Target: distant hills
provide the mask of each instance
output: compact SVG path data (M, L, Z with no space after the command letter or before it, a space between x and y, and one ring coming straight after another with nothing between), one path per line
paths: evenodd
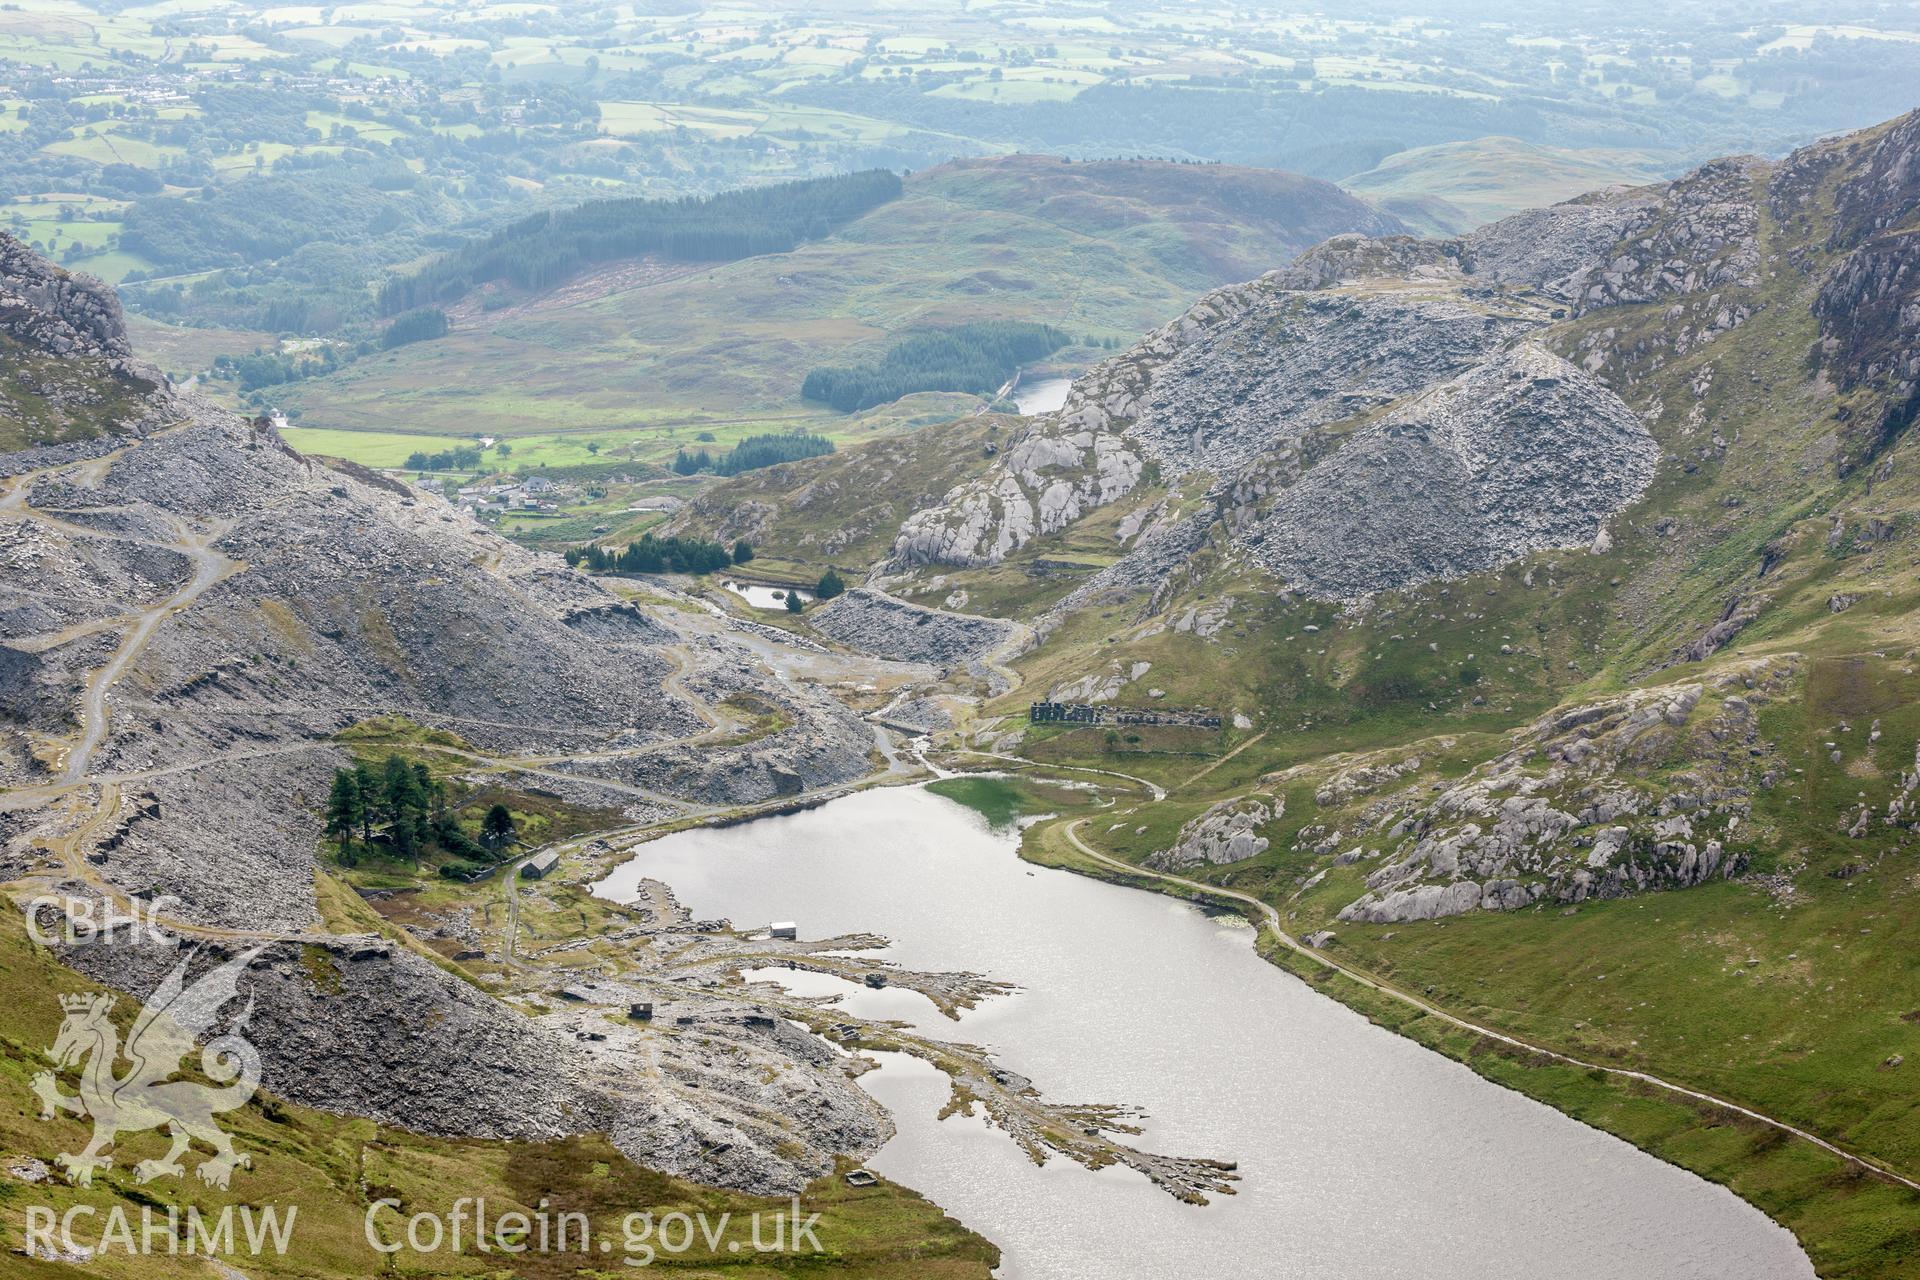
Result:
M665 459L704 432L723 447L746 435L796 427L870 433L875 427L801 400L800 378L808 368L876 359L907 333L977 321L1022 320L1054 324L1076 337L1126 340L1178 313L1205 289L1272 269L1312 243L1345 231L1392 232L1402 224L1329 183L1278 171L1149 161L1069 162L1052 157L1014 156L952 163L909 176L901 196L849 222L831 236L784 252L716 265L634 259L591 266L550 288L529 291L498 280L448 308L453 329L445 338L359 361L343 372L286 389L281 400L302 425L451 434L554 431L616 432L643 457ZM1094 350L1081 345L1056 357L1069 369L1088 362Z
M1344 187L1367 198L1423 234L1458 235L1523 210L1551 204L1616 184L1641 185L1667 176L1670 159L1662 152L1621 148L1570 149L1537 144L1512 137L1494 136L1413 148L1386 157L1375 167L1341 180Z

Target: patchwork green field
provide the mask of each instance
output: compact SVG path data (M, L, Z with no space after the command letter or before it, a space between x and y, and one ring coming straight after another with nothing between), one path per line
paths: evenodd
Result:
M873 166L919 170L955 157L1035 151L1252 164L1358 181L1426 228L1451 228L1584 186L1734 151L1767 150L1894 113L1920 50L1912 32L1869 18L1764 29L1725 15L1637 3L1569 26L1522 19L1513 26L1124 3L1093 16L894 5L803 13L731 4L685 14L500 4L473 11L419 3L270 7L238 15L222 0L191 0L98 9L76 0L22 0L0 11L0 156L13 194L82 189L139 205L132 222L82 213L101 228L54 242L27 228L29 241L110 280L175 282L216 267L248 269L184 296L138 289L135 308L223 327L360 337L383 273L413 261L447 231L476 238L527 212L603 194L680 195ZM211 187L246 187L254 234L183 243L168 224ZM1430 149L1491 144L1520 155L1464 157L1465 179L1438 163ZM351 235L333 214L365 197L386 203L385 213ZM270 192L248 180L286 180Z

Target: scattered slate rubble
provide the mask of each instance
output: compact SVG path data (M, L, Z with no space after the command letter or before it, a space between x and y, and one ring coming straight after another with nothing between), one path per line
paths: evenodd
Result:
M1014 634L1010 623L923 608L870 588L856 588L812 612L809 619L815 632L850 649L891 660L926 663L947 673L1003 645Z
M1763 162L1741 159L1714 162L1671 184L1595 195L1517 216L1455 240L1339 235L1260 279L1210 292L1178 319L1076 380L1062 409L1036 419L986 470L904 521L886 568L992 565L1106 504L1135 502L1117 526L1126 552L1053 612L1158 587L1217 529L1292 588L1314 598L1342 601L1499 567L1538 549L1604 547L1608 521L1646 491L1659 455L1651 436L1618 396L1591 375L1608 367L1615 332L1602 326L1578 338L1569 360L1548 353L1534 338L1559 320L1624 304L1671 301L1670 352L1683 356L1748 320L1751 306L1723 295L1758 285L1758 202ZM1908 287L1882 244L1836 277L1826 314L1836 349L1854 345L1849 317L1859 305L1898 309ZM1159 489L1135 496L1150 468L1162 485L1198 473L1209 483L1203 504L1176 515Z
M851 1081L860 1065L704 975L661 1008L671 1014L665 1045L636 1042L634 1030L593 1026L583 1008L530 1016L386 938L331 933L316 906L316 845L331 772L349 758L338 734L370 719L439 731L421 749L443 752L474 778L641 820L801 794L873 775L874 727L816 686L786 679L726 632L681 632L674 609L637 607L553 557L516 547L427 493L417 493L363 469L302 457L270 426L140 379L126 358L112 292L25 258L0 236L0 339L132 409L104 436L0 457L0 864L69 895L171 901L166 916L180 941L77 946L65 958L80 970L137 998L153 989L183 954L199 967L248 951L249 1040L260 1050L266 1087L283 1098L435 1133L537 1138L609 1131L636 1160L749 1191L786 1193L830 1171L843 1153L869 1154L890 1134L884 1112ZM472 917L420 912L421 943L487 963L487 940ZM706 946L725 922L688 922L667 898L635 912L635 934ZM735 690L752 690L770 712L759 736L739 734L712 709ZM993 623L935 625L921 642L943 652L1001 638ZM984 987L967 975L924 981L957 1002ZM495 953L496 965L538 967L526 958ZM103 715L87 692L104 681Z

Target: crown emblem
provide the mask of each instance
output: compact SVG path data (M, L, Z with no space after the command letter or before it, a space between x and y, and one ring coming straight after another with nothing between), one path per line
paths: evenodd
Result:
M263 948L255 946L187 983L191 955L183 957L140 1006L123 1045L120 1028L106 1018L117 998L108 993L70 993L57 996L65 1018L46 1054L50 1068L34 1075L30 1087L39 1101L42 1121L63 1112L90 1119L94 1128L88 1144L78 1153L62 1153L57 1160L74 1186L89 1186L96 1171L111 1167L114 1157L101 1154L124 1134L165 1127L174 1144L165 1157L140 1161L132 1170L135 1182L183 1175L180 1159L195 1141L214 1148L214 1156L197 1166L197 1176L208 1186L226 1190L236 1169L251 1167L251 1156L235 1149L231 1138L212 1117L245 1105L259 1087L262 1063L257 1049L233 1032L210 1039L200 1053L200 1075L212 1083L174 1078L198 1039L207 1038L223 1006L236 997L238 981ZM64 1093L59 1086L58 1072L77 1070L78 1093ZM130 1065L123 1073L116 1066L123 1060Z

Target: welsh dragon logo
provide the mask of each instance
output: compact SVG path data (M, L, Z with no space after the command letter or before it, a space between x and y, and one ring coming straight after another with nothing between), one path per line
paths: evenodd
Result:
M221 1008L236 997L239 978L259 948L226 962L188 985L186 978L192 954L181 961L146 1001L123 1046L109 1016L115 998L96 995L61 996L65 1016L50 1052L58 1071L79 1067L78 1094L61 1093L54 1072L42 1072L31 1082L46 1121L62 1110L93 1120L92 1139L82 1152L58 1155L57 1162L75 1185L90 1185L94 1170L111 1167L114 1158L103 1153L121 1134L166 1128L172 1144L164 1158L143 1160L133 1168L136 1182L184 1174L181 1159L197 1140L214 1149L214 1155L196 1167L199 1178L210 1186L227 1189L234 1168L251 1166L251 1157L236 1151L229 1136L214 1122L214 1115L240 1107L252 1097L261 1079L261 1060L255 1047L239 1035L253 1011L252 998L225 1033L208 1041L201 1052L201 1070L214 1084L169 1079L214 1024ZM122 1059L129 1065L123 1074L115 1074Z

